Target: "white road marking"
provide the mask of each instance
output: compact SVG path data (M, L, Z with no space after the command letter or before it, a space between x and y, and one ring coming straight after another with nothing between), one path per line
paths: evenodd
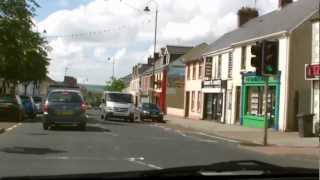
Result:
M201 132L197 132L197 134L198 134L209 137L222 140L225 141L233 143L239 143L239 141L234 140L221 137L212 135L209 135L205 133Z
M6 132L12 131L15 127L16 128L22 124L23 123L18 123L10 127L5 129L5 133Z
M104 132L104 133L115 137L120 136L118 134L110 132Z
M133 157L125 159L128 160L130 162L141 165L149 167L155 169L162 169L161 167L156 165L144 162L143 163L144 157L140 157L134 158L136 157Z

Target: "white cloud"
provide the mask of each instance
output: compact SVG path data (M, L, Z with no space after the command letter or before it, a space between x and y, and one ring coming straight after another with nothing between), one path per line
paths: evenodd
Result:
M107 61L107 57L113 57L117 59L116 66L116 73L117 77L130 73L133 65L138 62L146 62L146 57L153 52L154 24L154 11L153 11L148 14L142 11L148 0L94 0L87 4L71 10L60 10L51 14L41 22L37 22L38 29L41 33L45 28L48 36L53 35L75 35L59 38L50 38L50 45L54 50L49 54L52 60L49 69L50 75L55 79L62 80L64 75L65 67L69 67L68 74L75 76L80 79L89 79L89 83L95 83L102 84L111 77L112 69L112 65ZM194 45L204 41L210 43L218 37L227 32L235 28L237 24L237 11L242 5L252 6L255 0L229 0L225 1L219 0L158 0L159 5L158 24L158 41L157 48L169 44ZM257 7L262 14L277 8L277 0L267 0L263 1L258 1ZM150 9L154 10L155 7L150 3ZM60 3L65 3L67 0L59 0ZM79 33L87 34L79 36ZM141 12L136 10L141 8Z

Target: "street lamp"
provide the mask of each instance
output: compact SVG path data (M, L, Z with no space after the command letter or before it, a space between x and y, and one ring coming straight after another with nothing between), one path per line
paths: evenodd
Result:
M156 53L157 37L157 32L158 10L158 4L155 0L151 0L148 2L152 2L151 1L155 4L156 9L155 14L155 24L154 41L154 46L153 59L154 57L153 61L153 65L152 78L152 89L154 89L155 81L155 69ZM151 11L148 5L144 8L145 13L146 12L150 12Z

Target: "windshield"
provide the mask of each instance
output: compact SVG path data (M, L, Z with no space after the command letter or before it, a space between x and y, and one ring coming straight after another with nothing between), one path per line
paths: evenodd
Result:
M145 103L143 105L142 103L142 108L145 109L153 109L158 110L158 109L157 105L153 104Z
M148 171L153 170L159 174L176 172L185 175L184 171L208 176L259 173L263 171L271 173L268 168L278 169L281 174L291 167L319 169L320 127L320 25L319 8L320 0L0 0L0 177L29 176L66 175L108 173L120 174L125 177L124 172ZM213 168L203 167L212 164L219 164ZM249 171L250 167L256 167L255 172ZM251 166L252 162L261 166Z
M83 101L81 97L78 93L72 92L53 92L49 94L48 99L49 102L53 102L66 103L81 103Z
M122 103L132 103L132 95L128 94L111 93L109 93L105 96L107 97L106 100L108 101Z

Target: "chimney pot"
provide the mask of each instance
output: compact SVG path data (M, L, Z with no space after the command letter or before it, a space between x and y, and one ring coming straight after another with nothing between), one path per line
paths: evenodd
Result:
M293 0L279 0L279 1L278 5L280 9L284 8L285 6L293 2Z
M242 27L241 26L246 23L250 20L259 16L259 14L257 10L258 9L247 7L242 7L238 12L238 27Z

